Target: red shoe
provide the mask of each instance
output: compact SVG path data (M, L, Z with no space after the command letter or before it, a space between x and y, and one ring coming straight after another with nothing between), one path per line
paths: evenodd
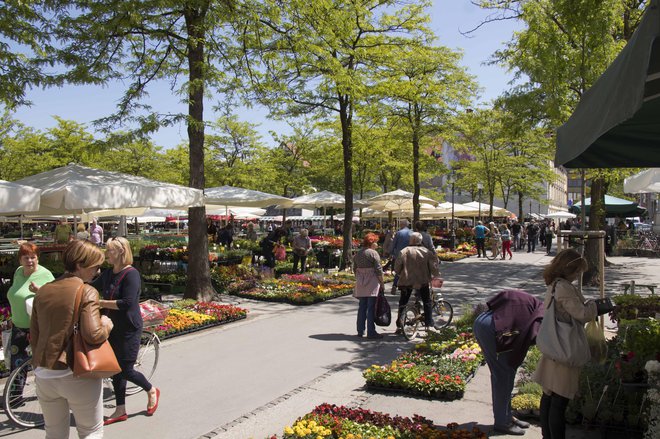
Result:
M160 396L160 391L157 387L156 390L156 402L154 406L150 408L148 406L147 409L147 416L152 416L156 411L158 407Z
M108 418L103 421L103 426L107 425L114 424L114 423L126 421L128 418L128 414L124 414L117 417L112 418Z

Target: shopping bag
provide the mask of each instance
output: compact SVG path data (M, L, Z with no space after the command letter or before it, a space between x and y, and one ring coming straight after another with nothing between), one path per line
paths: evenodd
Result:
M605 337L602 329L597 319L596 320L588 322L585 329L591 355L591 361L594 363L602 364L606 361L608 349Z
M375 304L374 317L374 323L379 326L389 326L391 322L391 309L387 300L384 293L384 290L381 289L378 294Z

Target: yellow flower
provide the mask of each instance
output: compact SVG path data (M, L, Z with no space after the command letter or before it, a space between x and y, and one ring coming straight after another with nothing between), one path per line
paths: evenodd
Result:
M294 432L293 430L290 426L286 426L284 429L284 433L287 435L291 435L295 433Z

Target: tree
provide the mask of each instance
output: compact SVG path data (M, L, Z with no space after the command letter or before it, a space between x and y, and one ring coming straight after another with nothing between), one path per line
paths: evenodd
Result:
M542 100L546 126L554 129L566 121L584 93L605 70L632 35L648 2L644 0L591 0L576 2L570 0L504 1L481 1L483 7L495 9L503 15L492 19L500 19L507 15L522 19L528 28L517 33L504 49L496 53L494 62L501 62L516 72L518 78L528 77L526 90L533 90L544 96ZM592 182L592 215L589 226L596 230L603 221L603 207L606 181L600 171ZM591 268L582 280L586 283L597 278L598 270L596 242L589 242L587 246L587 257Z
M394 49L395 55L384 60L380 68L376 88L376 94L386 99L389 104L390 114L404 126L412 149L413 197L413 222L419 220L420 170L420 149L423 142L430 142L430 136L438 133L442 124L461 106L469 106L470 98L475 95L476 85L463 69L457 65L461 55L444 47L398 47Z
M266 2L251 6L241 33L246 51L244 59L260 99L277 112L295 116L306 114L337 115L341 125L344 180L344 194L346 199L343 236L344 240L343 255L350 255L352 231L353 189L353 121L355 106L364 100L366 84L373 72L373 65L391 56L395 46L421 45L427 19L423 12L428 2L384 0L360 0L349 2L338 0L309 1L292 0L285 2ZM343 258L342 267L348 262Z
M230 108L225 108L224 114L209 127L215 130L216 134L206 136L205 142L208 153L208 158L206 163L208 185L212 187L226 185L240 187L248 186L254 175L253 166L264 148L261 143L261 139L256 129L257 125L252 123L239 121L237 116L231 113Z
M106 124L136 124L141 135L157 130L160 126L182 120L186 120L189 142L189 186L203 190L205 184L204 161L204 96L207 89L222 92L231 88L228 65L230 44L226 24L231 21L233 2L217 0L168 0L162 1L112 0L101 2L50 0L43 3L55 10L54 35L58 41L58 46L48 48L47 58L56 60L66 71L63 78L71 82L101 84L116 84L116 79L130 81L119 104L116 112L102 120ZM213 293L207 256L208 248L204 207L192 207L189 211L189 224L190 256L185 297L208 300ZM158 112L143 103L150 85L159 80L170 81L172 90L183 95L188 108L187 115ZM183 85L179 84L182 75L186 75Z
M507 169L509 139L505 135L505 115L501 110L493 109L479 109L463 113L454 118L452 144L457 151L471 154L476 159L467 161L460 164L458 186L467 190L472 190L476 183L482 183L490 206L489 218L493 216L492 204L500 183L511 172L517 172L517 169Z

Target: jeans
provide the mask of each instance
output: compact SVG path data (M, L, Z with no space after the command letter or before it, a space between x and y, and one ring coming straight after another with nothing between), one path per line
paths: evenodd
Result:
M520 245L520 235L518 234L514 234L513 237L513 247L514 251L520 250L521 246Z
M552 235L546 235L545 240L545 245L547 254L550 254L551 249L553 240Z
M481 257L481 256L485 257L485 238L475 238L478 256Z
M536 236L531 236L529 237L528 238L528 242L527 251L529 252L533 252L535 251L536 241Z
M506 426L510 425L512 421L511 400L517 368L510 366L509 361L509 352L496 353L496 349L495 328L492 316L492 312L488 311L479 315L475 321L473 330L476 339L481 348L490 371L491 379L491 386L494 420L495 426Z
M432 310L432 306L430 294L430 290L428 284L426 284L419 289L419 293L422 298L425 317L425 325L430 327L434 326ZM398 306L398 314L396 323L397 327L401 327L402 323L400 319L413 291L413 287L400 287L401 295Z
M375 305L377 297L373 296L374 297L359 297L359 303L357 319L357 331L358 335L363 335L365 330L365 325L366 323L367 336L372 336L377 335L374 321Z
M569 399L554 393L550 395L543 393L540 404L540 417L543 439L565 439L565 414Z

